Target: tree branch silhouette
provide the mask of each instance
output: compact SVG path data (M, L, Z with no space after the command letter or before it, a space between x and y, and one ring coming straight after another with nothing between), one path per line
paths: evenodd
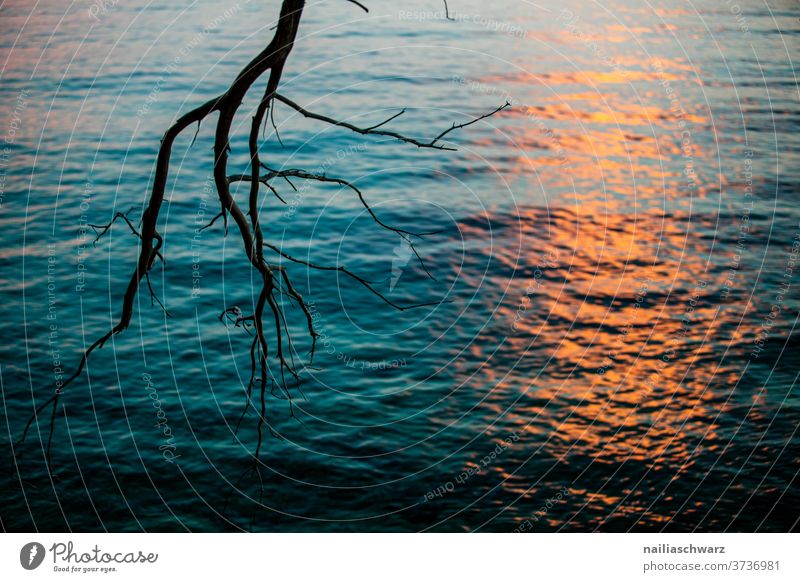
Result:
M442 301L402 305L393 302L377 290L372 283L341 265L322 265L296 258L265 240L259 212L260 186L267 187L280 203L286 204L271 181L282 179L291 184L291 178L335 184L353 191L376 223L407 241L426 273L432 277L411 241L435 233L410 231L391 226L380 219L366 200L361 190L349 181L299 169L273 169L260 160L258 131L272 114L275 102L283 103L306 117L344 128L363 135L388 137L423 148L455 150L443 140L450 132L472 125L509 107L507 103L490 112L450 127L426 142L381 128L402 115L404 110L373 126L364 128L310 111L277 92L285 65L294 45L305 4L304 0L283 0L272 41L241 70L225 92L179 117L164 133L157 156L151 192L138 229L125 213L118 212L107 225L91 225L97 235L95 243L110 230L117 220L122 220L140 241L139 255L121 300L121 312L117 323L85 350L73 374L42 404L35 408L16 446L22 446L33 423L48 406L52 406L46 454L47 467L50 471L54 425L60 397L66 387L81 375L91 354L102 348L109 339L128 328L132 319L136 297L144 279L154 301L167 311L150 286L149 274L156 260L165 261L162 254L163 240L157 229L168 178L173 144L182 132L195 124L199 125L213 114L218 114L215 127L213 175L220 211L202 230L212 227L221 217L227 235L229 218L233 220L240 235L243 250L251 266L259 273L260 289L253 313L245 315L238 306L226 307L219 316L223 324L243 328L254 337L250 345L250 374L244 410L236 426L237 431L249 407L253 405L253 389L259 389L257 439L253 460L258 463L267 416L266 393L276 388L284 393L289 402L290 414L294 417L289 382L300 383L300 370L295 362L286 314L275 294L283 294L296 303L304 318L311 343L309 362L313 361L318 334L308 305L293 284L285 263L302 265L308 269L339 272L357 282L389 306L400 311L438 304ZM248 142L250 168L248 173L228 174L228 164L232 123L245 97L261 77L268 73L267 83L251 121ZM230 188L235 181L248 183L247 213L234 201ZM278 374L271 373L269 363L274 358L278 368ZM361 2L347 0L365 10ZM276 259L270 260L264 255L268 251Z

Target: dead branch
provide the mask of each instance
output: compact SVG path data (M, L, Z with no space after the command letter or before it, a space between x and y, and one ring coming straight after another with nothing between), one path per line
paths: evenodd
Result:
M266 47L242 69L225 92L182 115L164 133L157 156L152 188L138 229L125 213L119 212L106 225L91 225L96 234L95 243L103 237L117 220L123 220L134 235L140 239L139 255L121 299L121 311L117 323L85 350L73 374L42 404L35 408L17 444L17 449L24 442L32 424L47 407L52 406L46 460L49 471L55 419L60 396L65 388L81 375L90 355L103 347L110 338L128 328L132 319L136 296L144 280L151 294L151 302L156 303L169 315L164 305L153 290L149 275L156 258L164 262L161 250L164 242L157 227L169 175L172 149L176 139L188 128L196 124L199 133L201 122L217 113L214 137L213 175L220 211L201 231L211 227L222 217L226 235L229 216L237 227L244 252L251 266L260 276L260 289L253 313L246 314L237 306L225 308L220 315L220 321L253 335L249 350L250 372L244 408L236 425L235 435L250 406L255 408L253 390L257 384L259 389L257 440L252 462L257 470L265 426L274 434L267 421L266 393L269 386L271 393L283 392L289 404L290 414L294 417L290 381L299 389L300 369L294 357L294 345L285 310L276 299L276 294L288 297L290 306L295 302L302 313L310 340L309 364L313 359L318 336L310 308L292 282L284 261L317 270L338 272L357 282L389 306L401 310L438 305L443 301L402 305L393 302L377 290L372 283L341 265L321 265L294 257L266 241L259 209L260 186L265 185L280 203L287 204L270 181L280 178L296 191L292 178L335 184L353 191L376 224L407 241L426 273L432 277L411 241L436 232L414 232L388 225L374 212L361 190L349 181L299 169L273 169L260 160L258 131L270 120L274 123L274 101L280 101L307 117L345 128L360 134L388 137L424 148L454 150L442 141L452 131L466 127L508 108L507 103L491 112L452 126L426 142L381 128L403 115L405 109L374 125L363 128L305 109L277 92L286 62L292 50L305 4L304 0L283 0L273 38ZM245 97L262 76L268 73L267 81L251 121L248 143L250 162L249 173L229 175L227 170L233 121ZM247 213L243 211L233 197L229 187L236 182L248 182ZM266 309L274 330L267 332L264 317ZM273 263L264 256L265 249L277 255ZM277 362L278 373L270 373L269 361ZM347 0L367 11L357 0Z
M493 115L509 107L511 103L507 102L493 111L461 124L454 124L429 142L422 142L418 140L393 131L377 130L376 128L381 126L402 114L404 110L400 113L377 125L369 128L361 128L347 122L337 120L324 115L312 112L301 106L290 99L280 94L275 94L274 98L295 110L307 118L318 120L336 126L342 127L363 135L376 135L390 137L416 146L420 148L430 148L442 150L455 151L455 148L438 143L443 137L454 130L466 127Z

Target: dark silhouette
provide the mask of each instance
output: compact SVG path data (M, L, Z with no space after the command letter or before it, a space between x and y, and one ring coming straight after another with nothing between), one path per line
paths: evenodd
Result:
M392 308L402 310L434 304L399 305L385 297L367 281L340 265L321 265L296 258L264 240L259 217L259 194L262 183L280 202L285 203L271 182L278 178L289 180L293 178L335 183L352 190L377 224L403 238L430 277L411 240L435 233L412 232L387 225L376 215L358 188L346 180L296 169L272 169L259 159L258 133L277 101L312 119L335 125L361 134L389 137L423 148L454 150L440 141L450 132L471 125L508 107L509 103L465 123L454 124L429 141L421 141L381 128L403 114L405 110L374 126L363 128L310 111L277 92L284 67L292 49L305 4L304 0L283 0L274 36L269 45L244 67L226 91L180 117L164 134L158 154L152 191L141 220L141 230L123 213L117 213L107 225L92 225L99 240L120 218L140 240L140 251L137 263L123 296L119 322L86 350L75 371L49 399L38 407L26 425L18 445L22 444L33 422L47 406L52 405L46 457L49 468L55 417L61 392L80 375L90 354L104 345L112 336L125 330L131 322L135 298L144 279L154 301L163 307L150 286L149 273L158 258L163 264L164 258L160 251L163 241L156 228L167 182L172 146L177 136L192 125L199 124L213 113L218 113L215 132L213 176L221 211L203 228L209 228L221 217L227 234L228 218L232 218L239 232L247 258L260 275L262 285L254 312L246 316L237 306L225 308L220 317L222 322L254 331L250 349L251 371L246 404L237 428L252 402L253 386L259 384L259 406L258 439L254 456L256 462L262 445L266 411L266 392L269 384L277 384L291 402L287 376L299 382L299 370L291 358L285 358L286 346L291 347L285 313L274 297L276 291L286 294L297 303L306 321L311 343L309 359L313 359L317 336L309 307L293 285L285 267L271 263L264 254L266 250L285 260L319 270L338 271L358 282ZM231 124L245 96L262 76L269 71L266 87L252 120L249 136L250 173L228 175ZM267 308L270 322L274 327L273 346L279 369L279 377L271 377L268 366L269 349L264 314ZM230 183L249 182L249 193L247 213L236 203L230 191ZM366 11L366 7L354 0L347 0Z

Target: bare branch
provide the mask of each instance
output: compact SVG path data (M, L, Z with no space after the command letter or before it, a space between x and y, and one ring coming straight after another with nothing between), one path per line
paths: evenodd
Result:
M276 93L274 98L294 109L307 118L314 119L328 123L332 125L346 128L354 132L364 135L376 135L390 137L416 146L420 148L428 148L451 151L456 151L456 148L446 146L438 143L442 138L453 130L465 127L491 116L510 106L508 102L489 113L482 115L475 119L462 124L454 124L429 142L425 142L391 131L374 129L384 124L367 128L361 128L347 122L337 120L327 116L312 112L306 109L283 95Z
M265 427L274 435L265 415L267 390L278 398L287 398L291 416L295 417L290 389L300 391L300 375L287 310L297 305L304 318L311 344L309 363L313 361L318 336L310 306L292 283L285 261L303 265L309 269L341 273L364 287L386 304L399 311L437 305L447 301L401 305L392 301L375 288L373 283L340 265L321 265L293 257L276 246L266 242L259 214L261 210L260 186L265 185L280 203L288 204L270 181L283 179L293 190L298 191L292 178L335 184L355 192L364 208L379 226L395 233L406 241L427 275L433 278L411 240L438 232L415 232L390 226L379 218L356 185L343 179L298 169L272 169L260 160L259 129L263 138L268 123L272 123L277 141L284 146L275 119L275 99L307 117L341 127L363 135L383 136L425 148L454 151L443 139L450 133L478 122L509 107L508 103L491 112L459 124L454 123L430 141L419 140L382 127L405 114L406 108L371 126L364 128L310 111L277 93L285 64L294 44L305 2L301 0L282 0L276 31L270 43L242 69L225 92L179 117L164 133L157 155L151 192L138 229L125 212L117 212L107 225L91 225L96 235L95 243L106 234L117 220L123 220L134 235L140 238L139 255L122 297L120 314L116 324L84 351L75 371L45 402L35 407L18 444L23 443L32 425L47 408L52 406L49 422L50 429L46 452L48 470L59 399L64 389L82 374L90 355L104 346L106 342L129 327L140 287L145 283L150 293L152 305L158 304L166 315L170 314L152 286L150 273L156 259L164 260L161 250L165 243L157 228L169 177L172 149L179 135L196 124L190 147L196 142L203 121L213 114L217 114L214 137L213 176L219 202L219 211L200 231L207 230L222 217L226 236L229 216L240 232L242 247L251 267L262 279L254 313L246 314L237 306L227 308L218 316L225 325L240 328L253 337L249 347L250 373L244 408L236 424L235 435L251 406L258 411L257 442L252 461L263 491L263 481L258 463ZM246 97L266 72L268 78L252 120L248 144L250 163L247 173L227 175L233 122ZM246 214L233 197L231 186L235 181L249 184ZM274 331L265 331L264 311L274 324ZM253 389L259 387L259 406L254 403ZM347 0L367 12L367 8L357 0ZM264 256L265 249L277 254L268 260ZM270 363L278 366L278 371L270 370ZM277 299L288 298L288 306ZM445 1L446 16L450 19L449 10Z
M393 227L381 221L367 202L364 197L362 191L349 181L343 179L325 176L324 174L311 173L298 169L276 170L264 165L264 169L268 170L269 173L264 176L263 180L267 181L275 177L281 177L286 178L290 176L321 182L337 184L348 188L355 192L364 207L368 212L375 222L384 228L402 235L414 236L419 238L425 236L439 233L440 231L421 232L419 233ZM241 178L241 176L235 177L228 178Z
M356 5L362 9L367 13L369 12L368 8L356 0L346 0L349 2Z
M146 283L148 287L150 293L151 299L151 307L153 304L153 302L157 303L161 308L167 317L172 317L171 315L162 302L158 297L155 292L153 288L149 277L149 273L145 274Z
M443 0L444 2L445 11L445 15L446 19L453 21L455 21L455 19L450 16L449 12L449 8L447 2L447 0Z
M386 124L400 116L404 114L406 110L404 109L398 113L379 123L378 124L368 128L366 128L366 131L372 131Z
M213 226L218 219L222 217L223 217L224 212L220 212L212 218L212 220L207 224L198 230L198 232L201 232Z
M126 223L133 234L137 237L141 239L142 237L129 218L128 218L127 213L130 213L134 209L132 208L125 213L117 212L110 222L105 225L99 225L89 224L96 234L96 237L92 244L95 246L102 236L106 234L117 219L121 219ZM156 252L156 256L164 263L164 259L160 252Z
M329 266L317 264L294 257L275 246L265 242L265 246L288 260L308 267L316 270L341 272L361 284L388 305L400 311L438 305L450 302L449 300L422 303L407 305L403 306L395 303L386 297L374 288L371 283L362 277L357 275L343 266L339 265Z
M511 105L507 100L505 104L486 114L480 116L471 121L460 124L453 124L452 127L444 131L431 141L434 143L442 139L446 135L452 131L466 127L494 115L499 112L511 106Z

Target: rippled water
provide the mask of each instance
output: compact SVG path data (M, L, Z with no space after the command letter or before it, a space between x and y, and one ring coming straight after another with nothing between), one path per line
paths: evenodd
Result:
M309 3L281 92L307 107L366 126L407 108L390 126L425 138L509 101L513 108L449 136L458 152L435 152L311 122L280 106L275 116L283 146L268 127L263 152L271 165L317 169L355 182L386 222L413 230L438 231L417 246L435 279L428 279L408 248L369 219L350 191L311 183L275 183L288 206L264 195L266 235L292 254L323 263L344 263L398 303L448 300L435 307L395 312L352 281L290 265L297 286L312 303L323 341L292 405L276 393L267 400L272 430L263 450L262 482L247 471L256 440L256 414L249 412L235 438L249 372L247 333L220 324L221 308L255 302L253 280L236 235L224 239L221 226L197 232L216 213L209 178L213 121L179 138L161 224L167 268L154 271L153 286L173 316L168 319L142 292L132 327L90 358L88 374L67 389L56 423L52 481L42 461L50 415L34 426L17 465L8 453L2 459L2 526L10 530L415 530L467 531L792 530L798 520L798 354L800 126L796 72L800 10L794 1L557 3L450 1L456 22L444 20L439 2L371 2L369 16L345 1ZM17 440L33 407L51 394L60 369L72 370L83 347L112 326L136 253L135 240L121 222L93 248L85 224L105 223L119 210L139 218L160 137L175 115L222 92L241 66L269 40L277 4L201 0L152 6L142 3L7 2L0 8L3 136L0 276L4 439ZM243 108L230 166L244 168L251 98ZM310 349L297 309L289 315L299 361ZM169 447L156 425L159 413L174 437Z

